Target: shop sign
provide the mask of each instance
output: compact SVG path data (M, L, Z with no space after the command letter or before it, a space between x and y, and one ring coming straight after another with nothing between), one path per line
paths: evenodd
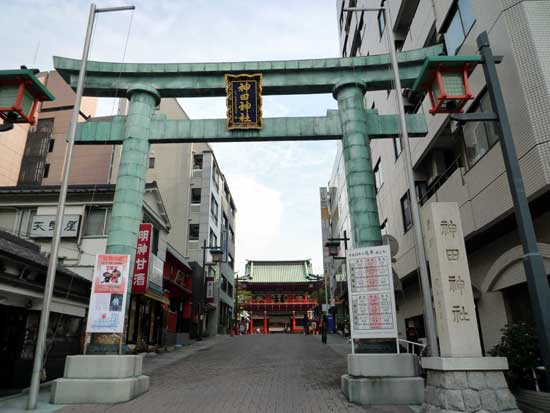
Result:
M164 261L155 255L151 253L150 258L149 272L148 281L148 288L157 292L163 295L163 279Z
M30 234L30 238L53 238L56 220L56 216L42 215L35 215L32 220ZM61 236L66 238L73 237L77 237L79 232L81 219L81 215L64 215L63 220L63 224Z
M214 277L207 277L206 282L207 280L206 287L206 294L207 302L212 303L214 302Z
M89 309L86 329L87 333L120 333L123 331L126 300L130 261L130 255L106 254L97 254L93 277Z
M390 249L388 245L354 249L348 251L347 259L348 271L348 290L351 321L351 332L352 338L397 338L396 314L391 263Z
M261 87L262 75L258 74L239 74L235 75L229 74L225 74L226 85L227 119L226 123L229 130L236 129L262 129L262 99L261 95L262 91Z
M151 245L153 233L153 228L151 223L141 223L139 227L135 258L132 285L132 293L141 294L145 293L147 289L151 251Z

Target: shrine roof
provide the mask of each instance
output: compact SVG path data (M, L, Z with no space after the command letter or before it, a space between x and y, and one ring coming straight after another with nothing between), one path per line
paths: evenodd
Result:
M262 261L258 260L248 261L246 265L246 275L252 278L246 281L248 283L305 283L311 281L307 278L312 272L311 260L295 260L273 261Z

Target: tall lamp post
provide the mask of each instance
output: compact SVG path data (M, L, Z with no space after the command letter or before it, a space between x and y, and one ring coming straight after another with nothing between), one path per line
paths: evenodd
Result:
M86 68L96 14L101 13L130 10L134 10L135 6L112 7L106 8L97 8L93 2L90 6L89 18L82 56L81 63L72 115L69 127L67 146L56 216L56 223L52 239L52 243L44 292L44 296L37 337L29 395L27 406L27 410L35 410L36 408L46 340L51 302L57 267L58 256L66 198L76 130L84 86Z
M450 118L460 123L494 121L500 125L500 142L518 228L518 233L523 249L523 260L530 300L537 331L540 352L545 366L547 382L550 383L550 288L543 259L539 252L532 217L530 211L513 137L495 65L502 60L500 56L494 56L491 49L487 32L482 32L477 39L480 56L440 56L426 59L422 72L413 86L415 90L429 91L432 107L431 113L453 113ZM473 98L469 92L468 75L476 64L482 65L493 111L482 113L457 113L464 104L464 100ZM453 85L457 77L456 73L461 73L462 85L458 90ZM446 88L453 89L454 93L445 90ZM438 86L443 86L439 92ZM439 83L436 88L435 81Z
M403 98L401 92L402 88L399 73L391 15L388 3L387 1L385 5L377 8L346 8L343 10L348 12L359 11L370 11L383 12L386 24L385 28L387 35L388 47L390 55L398 106L402 143L403 145L409 195L415 240L415 247L421 282L424 311L424 318L428 343L432 357L437 357L439 353L437 338L435 330L435 323L426 255L424 245L419 206L416 197L416 191L409 139L406 121Z
M206 239L205 239L201 248L203 251L202 263L203 281L203 285L204 293L202 299L202 307L200 311L202 319L199 320L199 335L198 340L202 340L203 334L203 325L206 321L207 308L208 304L208 285L206 273L206 252L209 251L212 258L212 263L219 263L222 261L224 253L222 248L219 246L208 246Z

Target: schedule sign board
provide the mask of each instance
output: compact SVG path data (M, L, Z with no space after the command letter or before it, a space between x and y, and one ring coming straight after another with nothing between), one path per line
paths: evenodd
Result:
M351 319L351 332L352 338L397 338L397 332L395 302L392 273L390 248L386 245L370 247L348 250L347 256L348 290Z
M123 330L127 287L128 283L130 259L130 255L106 254L97 254L92 283L90 302L86 329L87 333L121 333Z

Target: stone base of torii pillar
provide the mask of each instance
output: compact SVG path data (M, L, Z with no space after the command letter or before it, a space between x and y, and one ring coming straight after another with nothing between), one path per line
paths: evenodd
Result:
M413 354L347 354L347 374L341 376L341 388L347 399L351 402L363 405L422 405L424 398L424 379L419 377L417 356Z
M506 358L498 357L430 357L422 359L422 367L426 370L427 378L423 408L424 413L473 412L520 413L514 397L509 389L503 373L509 368Z
M56 404L81 404L102 403L107 404L125 402L133 399L149 390L149 376L142 375L143 355L78 355L66 357L64 377L54 381L50 392L50 402Z

